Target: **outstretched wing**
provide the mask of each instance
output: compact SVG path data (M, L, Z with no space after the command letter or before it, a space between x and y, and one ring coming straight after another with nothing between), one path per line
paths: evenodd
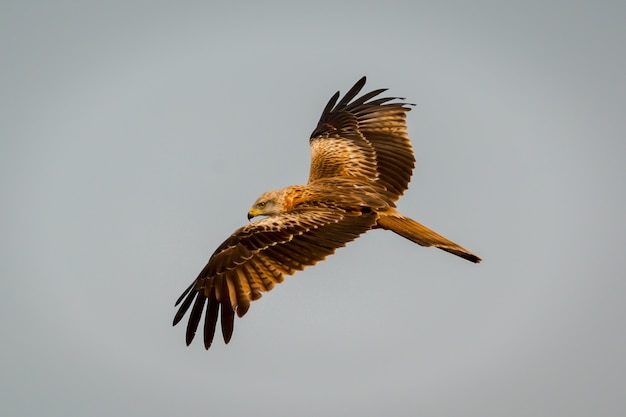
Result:
M311 135L310 142L312 154L309 183L318 179L341 176L365 179L370 182L375 182L386 189L393 201L397 200L408 187L415 161L406 126L406 114L410 109L406 103L389 102L400 98L392 97L373 99L387 89L375 90L354 99L366 83L366 77L362 77L338 103L339 91L334 95L323 110L319 123Z
M246 313L251 302L261 297L261 293L270 290L287 276L323 260L373 226L378 216L374 213L348 212L337 209L329 210L318 209L292 212L276 216L271 216L245 226L234 232L215 252L197 278L178 300L175 305L182 303L172 323L177 324L191 307L186 334L187 346L193 340L203 312L205 313L204 334L205 349L210 348L214 335L219 311L221 308L221 326L224 339L227 344L232 336L235 312L240 318Z

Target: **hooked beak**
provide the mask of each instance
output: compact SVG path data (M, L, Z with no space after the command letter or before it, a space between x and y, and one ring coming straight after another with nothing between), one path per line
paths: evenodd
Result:
M249 221L256 216L250 211L249 211L247 215L247 217Z
M247 216L247 217L249 221L253 218L257 216L259 213L253 208L251 208L248 213Z

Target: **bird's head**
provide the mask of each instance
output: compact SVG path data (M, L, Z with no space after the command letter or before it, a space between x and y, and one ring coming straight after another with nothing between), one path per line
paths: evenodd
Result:
M257 199L249 210L247 216L249 221L256 216L263 215L274 215L280 213L281 203L283 194L282 190L272 190L264 193Z

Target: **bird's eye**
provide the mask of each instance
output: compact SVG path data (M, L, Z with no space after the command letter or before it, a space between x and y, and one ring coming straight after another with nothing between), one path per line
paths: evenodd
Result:
M261 202L256 205L260 208L264 208L266 204L266 202Z

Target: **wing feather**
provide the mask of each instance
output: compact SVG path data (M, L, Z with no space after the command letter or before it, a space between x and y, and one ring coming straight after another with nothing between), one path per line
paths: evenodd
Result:
M229 342L232 336L234 327L234 316L235 314L233 308L228 304L220 303L221 309L221 325L223 337L225 344Z
M187 311L191 311L187 327L186 340L189 345L194 338L203 313L205 314L204 335L205 348L209 348L213 340L218 314L221 310L221 324L223 336L227 344L233 333L235 312L239 318L247 313L251 301L261 298L261 293L270 290L285 277L314 264L322 260L375 225L377 217L375 213L348 212L344 210L317 208L313 210L306 210L268 217L238 229L218 248L193 284L179 298L177 305L182 301L173 323L178 324Z
M258 299L262 296L261 291L268 291L263 286L258 272L256 269L254 264L250 263L242 264L242 268L246 274L246 278L250 287L250 300L253 301Z
M206 349L209 349L212 343L214 336L216 328L219 311L219 304L210 298L206 301L206 307L204 329L204 344ZM193 339L193 336L189 337L190 332L188 327L187 334L187 345L189 345ZM193 329L191 333L195 335L195 329Z
M339 102L336 107L342 107L347 105L362 89L366 82L366 77L362 77L362 78L358 80L355 84L345 95ZM335 95L339 98L339 91Z
M260 269L260 277L265 287L265 291L269 291L278 283L282 282L282 274L270 261L266 259L266 255L260 252L255 258L255 262L250 262L248 264Z
M233 277L233 283L236 289L236 303L237 307L236 309L236 313L240 318L247 312L250 306L251 296L250 286L246 272L246 268L238 268L234 270L235 277Z
M188 346L192 341L201 318L202 312L204 305L205 299L198 294L195 296L195 300L194 305L191 311L187 327L186 338L186 342Z

